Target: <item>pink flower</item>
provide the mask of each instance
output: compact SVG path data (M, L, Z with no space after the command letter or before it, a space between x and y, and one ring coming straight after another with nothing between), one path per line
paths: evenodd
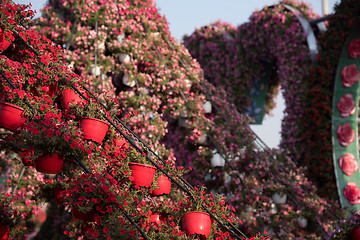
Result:
M360 37L359 39L355 39L350 42L347 48L348 49L349 57L355 59L359 57L360 55Z
M359 81L359 73L357 69L357 65L356 64L352 64L344 67L341 72L341 77L343 86L347 88L351 87L354 84Z
M355 158L353 154L349 153L345 153L347 154L341 156L338 161L338 163L340 167L345 174L349 176L352 176L354 172L358 171L358 163Z
M355 113L356 107L353 98L352 94L346 94L340 98L337 104L337 107L340 113L340 116L343 117L348 117Z
M348 200L349 204L354 205L359 204L360 202L360 191L356 183L354 182L350 182L344 187L343 192L344 197Z
M337 133L338 139L341 145L345 147L347 146L354 141L355 137L355 133L350 123L344 123L346 124L339 125L337 129Z

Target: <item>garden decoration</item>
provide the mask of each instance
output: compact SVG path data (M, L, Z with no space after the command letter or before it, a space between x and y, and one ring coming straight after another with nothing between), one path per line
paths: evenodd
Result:
M131 188L131 178L127 164L130 162L131 149L123 146L126 144L116 144L120 133L136 149L138 155L133 161L144 155L154 166L185 191L185 187L174 179L180 177L181 170L177 171L170 163L163 161L164 169L172 168L175 175L171 176L167 173L148 156L146 152L142 151L133 140L126 136L131 132L124 133L119 128L110 118L109 108L103 104L94 92L88 92L96 101L102 113L102 117L111 124L100 146L89 141L84 141L78 129L79 118L76 114L84 110L82 104L70 104L71 108L63 110L59 109L54 99L58 98L59 92L52 93L44 83L43 78L47 79L47 75L40 74L29 81L29 77L16 79L18 84L14 86L6 75L8 66L4 66L1 71L3 77L1 83L2 88L8 87L13 92L20 86L29 90L28 99L23 100L31 105L29 115L20 131L14 134L1 134L1 141L8 150L25 151L28 158L33 159L45 152L52 153L60 149L69 150L58 152L70 161L64 166L60 177L44 183L51 186L55 182L69 185L59 193L67 210L72 209L74 217L78 216L77 211L83 213L94 210L93 224L89 225L83 221L71 221L67 223L67 229L63 233L71 237L76 235L94 239L103 238L133 238L141 235L145 239L150 239L146 235L157 234L155 230L144 227L146 233L141 228L146 222L147 212L137 212L139 207L148 206L147 201L148 193ZM16 44L11 45L12 51L7 55L2 55L10 62L14 64L21 60L22 64L18 69L32 75L32 71L37 71L46 66L60 87L68 83L67 79L79 84L85 81L62 65L62 52L60 48L44 37L31 30L27 30L17 26L15 18L12 14L27 16L19 11L1 15L8 17L11 21L0 22L16 33ZM217 222L214 227L213 236L224 234L219 227L224 227L225 233L237 236L242 232L230 224L231 229L222 223L224 219L213 216ZM180 228L167 224L162 227L161 235L167 238L183 234ZM7 1L1 11L19 6ZM171 207L175 207L184 196L176 200ZM83 99L87 101L87 105L92 104L86 97L80 94ZM109 100L115 103L115 109L120 109L115 100ZM229 219L225 219L225 223L233 218L228 211ZM33 83L37 91L30 91ZM80 170L74 168L74 164L80 165ZM41 142L38 138L42 135L45 141ZM42 179L36 179L35 185L42 181ZM126 125L121 124L121 128L126 129ZM76 86L73 86L75 91L79 92ZM17 51L21 51L22 59ZM23 145L17 146L16 141ZM114 231L120 226L120 231ZM35 145L29 147L30 142ZM237 218L231 221L238 222ZM101 98L106 100L105 95ZM138 139L136 135L131 136ZM218 203L214 203L215 208ZM40 231L43 235L45 231Z
M151 191L151 193L153 196L157 196L167 194L169 194L171 189L171 182L166 176L162 175L156 179L157 188Z
M252 88L260 91L260 87L253 87L257 82L265 77L261 74L268 68L268 79L261 85L268 84L268 89L266 95L266 101L265 112L269 114L275 105L274 98L278 93L280 85L283 90L286 106L282 127L280 147L285 149L296 162L303 155L306 145L301 145L301 117L303 113L305 104L304 100L306 93L306 81L305 77L317 53L316 41L308 21L318 16L304 2L298 3L291 1L281 1L278 5L268 6L252 15L247 23L243 24L236 28L227 23L217 22L196 30L192 35L184 37L184 44L188 47L190 52L199 62L204 69L205 78L216 86L226 88L228 100L233 103L239 111L243 112L252 107L258 107L251 105L248 94ZM265 59L272 64L272 68L263 63ZM263 36L269 36L270 33L271 37L264 38ZM208 64L210 57L212 64ZM251 112L257 112L254 108ZM255 95L261 94L258 91ZM309 42L305 46L304 42ZM297 86L301 83L301 87Z
M124 207L134 221L147 230L146 234L155 238L160 236L168 239L175 234L185 238L185 234L178 228L178 219L167 217L167 224L153 230L147 222L150 213L146 198L147 190L142 193L136 192L131 183L127 156L129 151L114 145L114 129L120 123L121 130L125 131L125 125L120 122L128 124L134 132L142 137L144 141L137 141L130 131L126 131L126 139L142 147L144 142L148 143L158 153L145 149L141 149L148 157L159 156L173 165L180 165L191 166L194 170L188 179L194 178L194 182L202 183L210 168L210 154L214 149L212 138L226 158L236 161L236 166L247 171L241 178L236 177L229 181L224 175L225 171L213 171L209 174L235 189L234 185L240 186L241 179L246 181L241 189L234 191L234 195L249 187L246 197L255 201L247 204L254 204L260 200L266 210L269 203L269 196L259 197L256 193L264 190L257 186L270 182L259 182L257 175L260 171L260 165L266 165L270 170L270 162L260 163L244 152L243 148L252 149L253 137L248 129L248 119L238 114L233 106L227 102L225 92L214 88L211 84L201 83L208 91L202 91L197 83L203 81L202 72L197 63L193 61L183 46L176 44L168 32L165 19L158 15L156 8L149 2L133 3L118 1L125 4L116 8L110 8L105 4L100 6L99 10L109 13L98 15L96 4L93 11L87 12L81 2L68 3L68 5L55 4L60 11L51 12L51 7L44 9L50 12L37 24L45 26L40 30L62 45L68 46L67 55L69 62L73 62L75 71L85 76L90 73L90 68L95 56L100 55L102 50L98 47L98 54L85 50L93 43L100 43L106 38L104 57L99 57L97 63L107 75L89 76L92 91L98 88L106 91L115 92L111 84L113 80L106 76L124 73L131 80L139 83L128 91L118 91L122 112L121 121L111 126L100 146L87 141L89 149L85 148L88 152L92 150L89 159L82 161L92 172L94 166L111 174L119 183L125 180L126 186L119 192L130 194L126 189L133 189L139 197L129 198ZM138 234L128 223L121 211L113 208L97 219L93 227L80 227L81 221L74 221L75 229L81 229L80 234L93 238L110 236L114 238L131 238ZM278 176L289 185L296 186L294 193L306 195L304 189L314 190L289 159L284 159L288 175L282 173ZM291 214L283 225L274 228L277 235L282 232L278 228L297 229L287 234L289 238L314 234L310 231L306 232L297 226L295 208L292 204ZM189 111L189 130L179 130L173 120L177 119L179 112L185 101ZM221 107L211 115L205 115L202 106L206 99ZM313 196L306 204L315 202L311 211L317 207L325 210L327 205L314 194L308 194ZM125 223L116 237L116 222L112 221L112 214L121 216ZM131 61L120 63L114 60L118 52L127 52L131 57ZM215 220L209 238L215 233L225 238L230 235L217 229L219 223ZM201 146L196 143L204 133L208 134L210 145ZM263 226L268 223L266 211L258 211L263 213L256 226ZM256 221L252 219L242 227L250 232L258 231L251 223ZM49 30L53 27L71 33L66 37L60 33ZM168 209L175 208L182 198L169 204ZM181 58L188 68L178 66ZM171 202L169 197L163 195L164 203ZM66 13L69 21L65 21L60 15ZM49 92L39 86L40 94ZM324 223L330 219L327 215L323 214ZM70 114L71 119L77 124L77 118ZM118 21L110 21L104 16L112 17ZM271 179L274 177L265 173L265 179ZM105 232L100 222L107 223ZM238 207L238 213L242 211L241 205L233 204ZM242 198L236 197L233 202L242 201ZM285 210L279 209L281 219ZM269 160L265 153L261 159ZM111 29L120 29L110 34ZM221 190L222 185L218 184L217 190ZM73 11L79 13L75 16L71 15ZM84 32L84 36L78 36L79 32ZM97 31L98 39L93 37ZM170 177L178 179L177 174ZM49 18L55 19L49 24ZM99 212L108 210L99 208ZM119 195L118 202L123 202ZM210 98L205 94L211 92ZM122 20L118 16L126 16ZM157 82L161 78L165 82ZM254 190L249 188L256 185ZM274 225L279 223L273 220ZM119 35L123 35L119 41ZM239 175L238 171L233 175ZM85 49L82 54L81 49ZM69 228L69 232L74 228Z
M24 109L20 107L10 103L5 102L1 102L0 105L0 126L8 129L14 131L16 130L23 124L24 120L22 116Z
M358 186L360 182L356 179L359 177L357 169L359 158L358 140L355 131L358 132L358 112L354 102L359 102L359 78L358 65L357 42L359 42L360 33L358 32L359 23L355 22L345 42L344 47L340 56L335 79L334 88L332 125L333 145L333 163L341 206L349 208L349 213L360 209L359 201L356 199L359 195Z

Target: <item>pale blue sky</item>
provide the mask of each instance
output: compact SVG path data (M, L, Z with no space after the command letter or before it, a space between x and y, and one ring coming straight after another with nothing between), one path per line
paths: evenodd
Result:
M186 34L189 35L197 28L219 20L230 23L235 26L237 26L247 21L254 10L261 9L266 5L276 4L279 1L267 0L254 0L250 1L240 0L225 0L221 1L217 0L155 0L158 8L161 14L165 15L169 23L170 30L173 36L179 40ZM277 106L273 112L273 116L266 116L262 125L251 126L256 134L260 136L269 147L275 147L279 144L280 138L281 120L283 116L284 102L280 95L276 100ZM32 1L26 0L15 0L16 3L27 3L31 2L33 6L33 10L37 10L37 16L40 16L40 10L46 4L47 0L36 0ZM316 13L322 15L322 0L310 0L308 1L314 9ZM329 12L331 13L335 4L340 0L328 0Z

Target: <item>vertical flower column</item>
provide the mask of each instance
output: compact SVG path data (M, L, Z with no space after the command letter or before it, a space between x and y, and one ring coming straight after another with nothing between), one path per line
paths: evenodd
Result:
M355 104L358 103L359 94L360 39L359 22L353 26L353 29L348 38L345 44L339 60L335 81L335 87L333 101L332 131L333 147L333 160L338 191L339 196L342 207L347 207L349 211L360 211L360 174L358 171L359 152L358 145L358 112Z

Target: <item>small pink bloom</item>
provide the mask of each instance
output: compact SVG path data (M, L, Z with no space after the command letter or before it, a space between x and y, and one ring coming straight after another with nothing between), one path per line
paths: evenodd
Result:
M341 156L338 161L338 163L340 167L345 174L349 176L352 176L354 172L358 171L358 163L355 158L353 154L349 153L345 153L347 154Z

